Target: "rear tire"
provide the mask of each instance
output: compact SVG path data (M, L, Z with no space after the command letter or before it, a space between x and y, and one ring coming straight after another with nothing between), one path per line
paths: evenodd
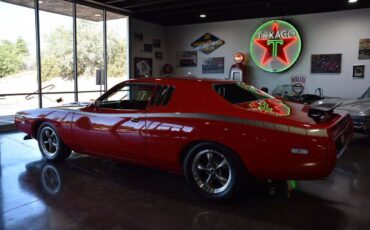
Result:
M38 141L39 148L42 154L42 155L46 160L54 162L62 161L69 157L71 153L71 149L67 147L59 136L55 127L51 124L47 122L42 124L39 128L37 137Z
M189 185L197 194L206 199L217 201L224 201L238 198L245 185L245 169L241 161L237 155L227 148L221 145L213 143L206 142L204 143L200 143L193 147L188 151L183 163L183 168L186 180Z

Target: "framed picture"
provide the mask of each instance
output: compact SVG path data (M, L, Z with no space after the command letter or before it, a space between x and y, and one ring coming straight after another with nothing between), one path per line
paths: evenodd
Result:
M364 78L364 70L365 66L363 65L354 65L353 68L353 78Z
M182 52L178 52L177 59L178 68L179 67L196 67L197 65L197 51L180 51Z
M142 42L143 40L143 33L134 33L134 41L138 42Z
M311 73L340 73L341 71L341 59L342 55L340 54L313 54L311 57Z
M158 39L153 39L153 47L156 48L160 48L161 46L161 41Z
M370 38L365 38L367 39L360 39L359 42L359 54L358 59L370 59Z
M148 77L152 76L152 68L153 70L152 63L152 59L150 58L135 57L134 60L134 78L142 77L146 76Z
M195 48L201 52L205 54L209 54L220 47L224 44L225 44L225 41L219 38L214 35L209 33L206 33L193 42L191 44L192 47Z
M162 60L163 60L163 52L155 52L155 59Z
M204 58L202 64L202 73L224 73L224 57L211 57L207 58Z
M153 49L153 45L151 44L144 44L144 52L152 53Z

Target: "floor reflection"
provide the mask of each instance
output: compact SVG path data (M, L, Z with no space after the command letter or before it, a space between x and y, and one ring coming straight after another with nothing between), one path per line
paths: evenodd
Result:
M213 203L198 198L186 185L182 177L156 170L133 166L110 160L78 154L74 154L64 163L52 164L40 159L38 149L32 144L24 144L19 133L5 137L0 135L1 163L3 171L1 176L2 222L0 229L21 229L25 228L44 229L202 229L280 229L284 228L307 229L365 229L370 223L369 198L370 156L368 152L370 145L366 139L359 137L352 142L350 151L341 159L332 175L327 180L307 181L254 181L244 195L242 199L232 203Z

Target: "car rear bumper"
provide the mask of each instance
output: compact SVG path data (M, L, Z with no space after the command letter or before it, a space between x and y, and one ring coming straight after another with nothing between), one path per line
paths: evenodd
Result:
M363 133L365 134L370 133L370 116L351 116L353 123L353 127L355 132L359 133Z
M363 122L359 121L355 122L355 121L353 122L354 130L357 133L362 133L366 134L370 133L370 122Z
M343 118L340 122L339 121L331 131L330 129L331 136L332 136L331 140L331 144L330 144L326 154L327 158L326 163L326 171L325 176L327 176L331 173L335 166L337 161L343 154L346 150L353 135L353 124L350 117L347 114L347 116Z

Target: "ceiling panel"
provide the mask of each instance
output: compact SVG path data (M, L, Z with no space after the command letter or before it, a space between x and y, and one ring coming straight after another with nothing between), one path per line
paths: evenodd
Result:
M103 0L99 2L115 7L132 12L133 17L149 21L167 26L208 22L221 21L240 19L274 17L282 17L290 15L346 10L364 8L370 7L370 0L358 0L358 2L350 5L347 0L312 0L308 1L296 0L209 0ZM200 14L206 14L207 18L200 18Z

